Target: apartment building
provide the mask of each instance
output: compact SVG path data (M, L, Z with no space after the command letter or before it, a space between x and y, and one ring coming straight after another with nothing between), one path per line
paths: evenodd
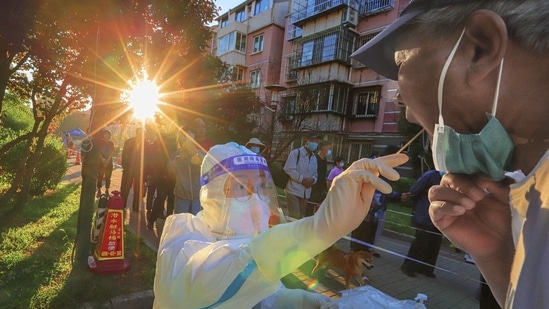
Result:
M261 106L255 116L259 127L258 132L265 135L269 130L273 116L270 102L267 98L270 94L265 87L279 82L283 63L282 51L285 33L285 24L289 9L289 1L265 0L248 0L233 8L216 19L218 23L214 28L215 34L212 44L212 53L231 66L232 74L231 82L248 84L255 94L256 98L250 98L250 104L257 104ZM264 141L265 137L261 136Z
M282 85L287 89L281 93L276 124L277 137L283 136L284 132L293 132L303 130L315 130L321 132L332 144L333 153L342 156L349 162L378 153L388 144L402 144L407 138L398 133L397 124L401 110L392 101L398 86L396 82L378 74L350 58L352 53L397 18L400 11L408 4L409 0L257 0L245 2L218 18L217 43L217 55L235 68L236 76L249 83L260 99L268 106L270 93L264 87L274 84ZM233 51L226 51L218 46L224 42L224 37L236 31L244 35L247 46L240 46L236 34ZM301 141L295 141L293 147L297 147ZM259 5L264 11L256 9Z

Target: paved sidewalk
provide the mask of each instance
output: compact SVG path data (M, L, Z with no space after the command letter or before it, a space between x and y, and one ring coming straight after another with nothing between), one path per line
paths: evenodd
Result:
M479 285L479 271L475 266L467 263L463 260L464 253L457 253L444 242L439 255L435 272L438 278L432 279L418 274L416 278L408 277L400 271L400 267L409 247L410 238L396 236L387 230L377 243L381 257L374 260L375 267L367 273L373 287L397 299L414 299L417 293L426 294L429 298L425 303L428 309L444 309L448 308L467 309L478 308L478 302L475 298L476 292ZM338 272L330 270L317 278L311 277L310 274L315 262L311 260L282 280L288 287L307 288L334 298L339 298L344 287L345 280ZM158 247L159 239L163 225L163 220L157 220L154 230L147 230L144 215L143 208L139 213L131 212L127 207L125 225L129 231L139 236L147 246L156 251ZM123 296L112 301L111 308L151 308L153 295L151 290L133 295ZM80 182L80 165L74 165L74 158L69 161L70 167L65 178L66 181ZM119 189L122 172L122 168L116 167L113 172L111 180L111 191ZM349 251L349 240L343 238L337 243L342 250Z

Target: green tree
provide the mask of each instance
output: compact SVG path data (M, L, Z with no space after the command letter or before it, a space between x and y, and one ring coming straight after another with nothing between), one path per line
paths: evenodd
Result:
M167 118L175 119L186 92L194 88L215 84L220 73L213 58L205 55L207 40L211 37L209 28L205 26L215 18L217 8L213 1L161 0L125 0L121 1L103 0L85 2L14 0L8 0L3 3L2 22L0 29L0 51L4 56L0 61L0 92L9 87L10 91L30 100L34 122L30 132L18 137L19 141L2 146L0 154L5 153L18 142L25 142L26 146L10 188L1 199L1 206L19 191L18 205L24 205L28 197L33 174L36 170L48 136L59 119L71 111L91 102L92 112L89 135L127 114L128 107L120 104L120 93L129 88L131 83L139 79L150 78L155 80L166 95L165 100L169 105ZM94 198L83 193L88 185L84 184L79 223L90 221ZM80 230L90 230L84 226Z
M237 142L243 144L256 134L256 122L254 117L259 111L260 106L254 104L250 99L254 95L250 88L246 85L234 85L236 86L227 87L222 91L214 94L213 99L205 105L203 113L209 120L209 136L217 143L225 143L231 141Z
M23 156L12 186L4 196L3 201L9 200L19 189L22 197L21 203L25 202L31 179L47 135L54 125L60 123L59 119L71 111L92 101L92 121L89 130L90 134L127 113L127 106L122 106L119 101L120 93L129 87L129 81L149 76L162 86L163 91L173 95L166 100L176 107L183 90L183 83L186 88L212 84L218 73L215 65L209 66L210 70L206 72L203 65L213 61L203 52L210 35L209 29L204 25L213 19L216 9L212 1L105 1L69 3L61 0L54 0L47 3L23 1L26 5L9 1L8 6L26 17L33 16L27 20L29 24L15 32L20 34L19 39L13 38L11 45L18 45L17 54L8 60L11 64L19 60L4 76L10 76L9 86L12 91L31 100L35 124L30 133L18 139L27 141L28 150ZM0 153L5 153L12 144L0 149ZM30 71L33 78L26 77ZM14 21L11 26L18 27ZM37 146L31 151L31 145Z

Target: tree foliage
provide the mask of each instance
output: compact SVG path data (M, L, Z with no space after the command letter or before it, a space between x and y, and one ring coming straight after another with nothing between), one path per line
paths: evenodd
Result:
M154 79L164 93L167 106L165 110L167 118L176 119L188 90L214 84L220 75L219 61L204 53L211 32L205 25L215 17L217 9L212 1L160 0L131 0L114 1L108 0L67 2L63 0L40 1L24 0L5 0L0 17L0 85L0 116L2 112L3 96L6 88L23 99L30 100L34 122L30 132L19 137L26 145L15 174L12 186L2 198L1 202L8 200L18 191L23 196L27 195L48 135L59 125L61 119L71 111L92 103L92 123L88 133L95 131L127 114L128 107L119 103L120 93L128 88L132 81L147 78ZM9 151L15 144L5 143L0 150L0 154ZM203 99L195 96L194 100Z
M210 126L209 130L211 136L216 143L224 143L232 141L244 144L252 137L256 135L256 122L252 116L258 113L260 106L252 102L253 93L249 87L241 85L239 86L227 87L212 100L207 106L203 113L209 118Z

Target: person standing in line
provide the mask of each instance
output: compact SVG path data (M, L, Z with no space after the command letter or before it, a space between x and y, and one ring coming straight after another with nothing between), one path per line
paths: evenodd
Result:
M174 194L174 214L183 213L190 213L196 215L202 208L200 202L200 166L204 154L194 139L195 133L188 129L181 128L178 133L177 138L178 149L168 164L168 169L173 175L175 179Z
M429 170L417 179L408 192L402 194L402 200L413 199L414 207L412 213L411 223L415 230L415 237L410 246L407 256L401 267L401 271L405 274L411 277L415 277L417 272L431 278L436 278L434 271L442 240L442 236L440 232L433 224L429 215L429 207L430 203L428 197L429 190L432 186L439 185L442 177L443 173L435 170ZM423 262L424 264L417 262L418 261Z
M72 150L73 146L73 142L70 133L65 133L63 136L63 141L65 149L67 152L67 157L70 158L70 154Z
M197 118L193 120L191 126L191 130L194 134L194 141L199 145L198 149L202 158L211 147L215 145L215 143L207 137L207 125L201 118Z
M145 182L146 196L145 202L146 214L146 218L150 218L150 216L157 191L158 182L156 180L155 173L157 172L155 163L158 156L160 156L163 149L158 137L159 134L157 130L156 126L148 126L145 132L145 136L143 161Z
M97 199L101 196L102 191L101 191L103 180L105 180L105 194L109 195L109 191L113 169L113 164L112 159L114 152L114 144L111 139L112 135L108 129L104 129L99 132L99 137L94 144L99 148L99 155L97 165Z
M142 196L144 180L142 169L143 144L145 139L144 134L144 129L140 127L137 128L135 137L128 138L124 143L121 160L123 170L121 182L121 195L126 208L130 190L133 186L134 196L132 203L132 209L134 212L138 212L142 201Z
M327 194L327 158L330 157L332 152L330 143L326 141L321 141L318 146L318 150L315 154L317 161L317 169L318 179L316 183L312 186L311 195L307 204L305 216L310 216L314 214L315 210L325 198Z
M174 206L174 197L175 179L173 173L168 170L169 163L172 157L175 153L177 149L177 145L176 138L174 133L169 133L165 134L161 134L156 140L154 148L158 150L153 158L152 166L153 170L152 175L152 181L157 184L156 187L156 195L150 213L147 213L147 229L153 229L155 221L160 218L164 218L164 207L166 203L166 216L173 214Z
M394 191L389 194L383 196L381 203L381 209L375 213L375 218L377 223L375 235L374 239L379 239L382 235L384 228L386 217L388 201L400 201L402 197L400 192ZM401 149L396 145L387 145L383 150L381 154L383 156L396 153ZM379 257L379 253L375 251L374 255ZM378 154L374 151L374 155L378 156Z
M261 154L265 151L266 147L258 138L251 138L245 145L245 147L249 149L253 152L257 154Z
M297 219L304 218L308 200L310 197L312 185L317 182L318 178L317 167L317 160L314 153L318 148L318 144L320 140L320 136L315 133L311 133L305 138L303 146L291 151L284 165L284 172L289 175L290 179L286 185L285 190L287 206L290 216Z
M393 191L389 194L384 194L379 191L375 191L371 206L367 215L357 229L352 232L352 238L374 245L375 241L377 237L383 229L388 201L390 199L400 200L401 195L398 191ZM379 253L375 251L373 247L356 242L351 242L351 249L354 251L371 251L375 257L380 257ZM384 149L381 154L382 157L387 155L394 154L399 150L399 147L395 145L387 145ZM380 221L382 222L380 230L380 226Z
M345 163L342 157L338 156L334 158L334 166L330 172L327 177L327 190L329 190L330 189L335 177L336 177L344 171Z

